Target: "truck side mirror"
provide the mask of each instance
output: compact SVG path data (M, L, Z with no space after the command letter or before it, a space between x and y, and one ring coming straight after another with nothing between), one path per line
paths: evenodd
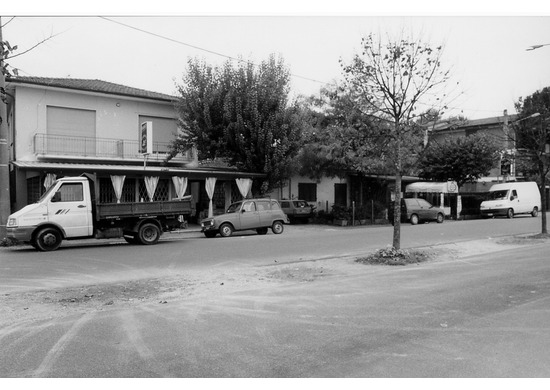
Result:
M61 200L61 194L58 190L51 199L52 204L53 203L62 201Z

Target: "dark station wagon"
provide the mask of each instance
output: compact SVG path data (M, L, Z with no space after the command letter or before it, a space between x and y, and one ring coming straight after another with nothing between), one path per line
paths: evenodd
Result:
M409 222L414 225L429 221L436 221L437 223L441 223L445 220L444 211L440 208L436 207L424 199L420 198L406 198L401 200L401 222ZM389 210L390 221L393 223L393 202Z
M307 202L303 200L281 200L280 203L282 209L288 217L291 223L298 221L307 222L312 217L314 212L314 208Z

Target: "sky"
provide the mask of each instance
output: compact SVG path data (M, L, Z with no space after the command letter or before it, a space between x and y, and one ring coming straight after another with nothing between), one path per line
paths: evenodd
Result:
M102 1L96 1L91 9L51 8L10 9L2 13L3 39L18 47L17 53L21 53L47 38L51 38L32 50L8 61L23 76L84 78L101 80L168 94L176 95L176 85L181 84L188 58L198 58L214 65L239 58L256 63L266 60L271 54L281 57L291 72L292 96L318 94L322 86L342 79L340 60L347 62L360 51L361 38L371 33L381 37L395 37L401 31L407 31L434 46L444 45L443 66L450 69L452 77L448 84L446 102L449 107L447 115L464 115L471 120L502 115L506 108L510 114L515 113L514 103L519 99L550 85L550 45L531 51L525 50L532 45L550 44L550 10L527 7L529 1L521 3L520 8L479 9L446 10L435 7L400 8L396 10L326 6L322 0L313 7L297 6L272 10L227 6L238 2L224 2L221 7L205 9L171 8L160 1L130 10L111 8Z

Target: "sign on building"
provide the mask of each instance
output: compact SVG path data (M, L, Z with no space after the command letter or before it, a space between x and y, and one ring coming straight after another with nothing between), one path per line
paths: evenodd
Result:
M144 154L151 154L153 147L153 127L151 121L141 123L138 140L139 146L139 153Z

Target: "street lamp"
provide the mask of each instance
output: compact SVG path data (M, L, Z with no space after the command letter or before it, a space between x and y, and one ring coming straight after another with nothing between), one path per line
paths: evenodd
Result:
M533 50L538 49L544 46L549 46L550 44L550 43L546 44L533 45L526 49L526 51L530 51Z

